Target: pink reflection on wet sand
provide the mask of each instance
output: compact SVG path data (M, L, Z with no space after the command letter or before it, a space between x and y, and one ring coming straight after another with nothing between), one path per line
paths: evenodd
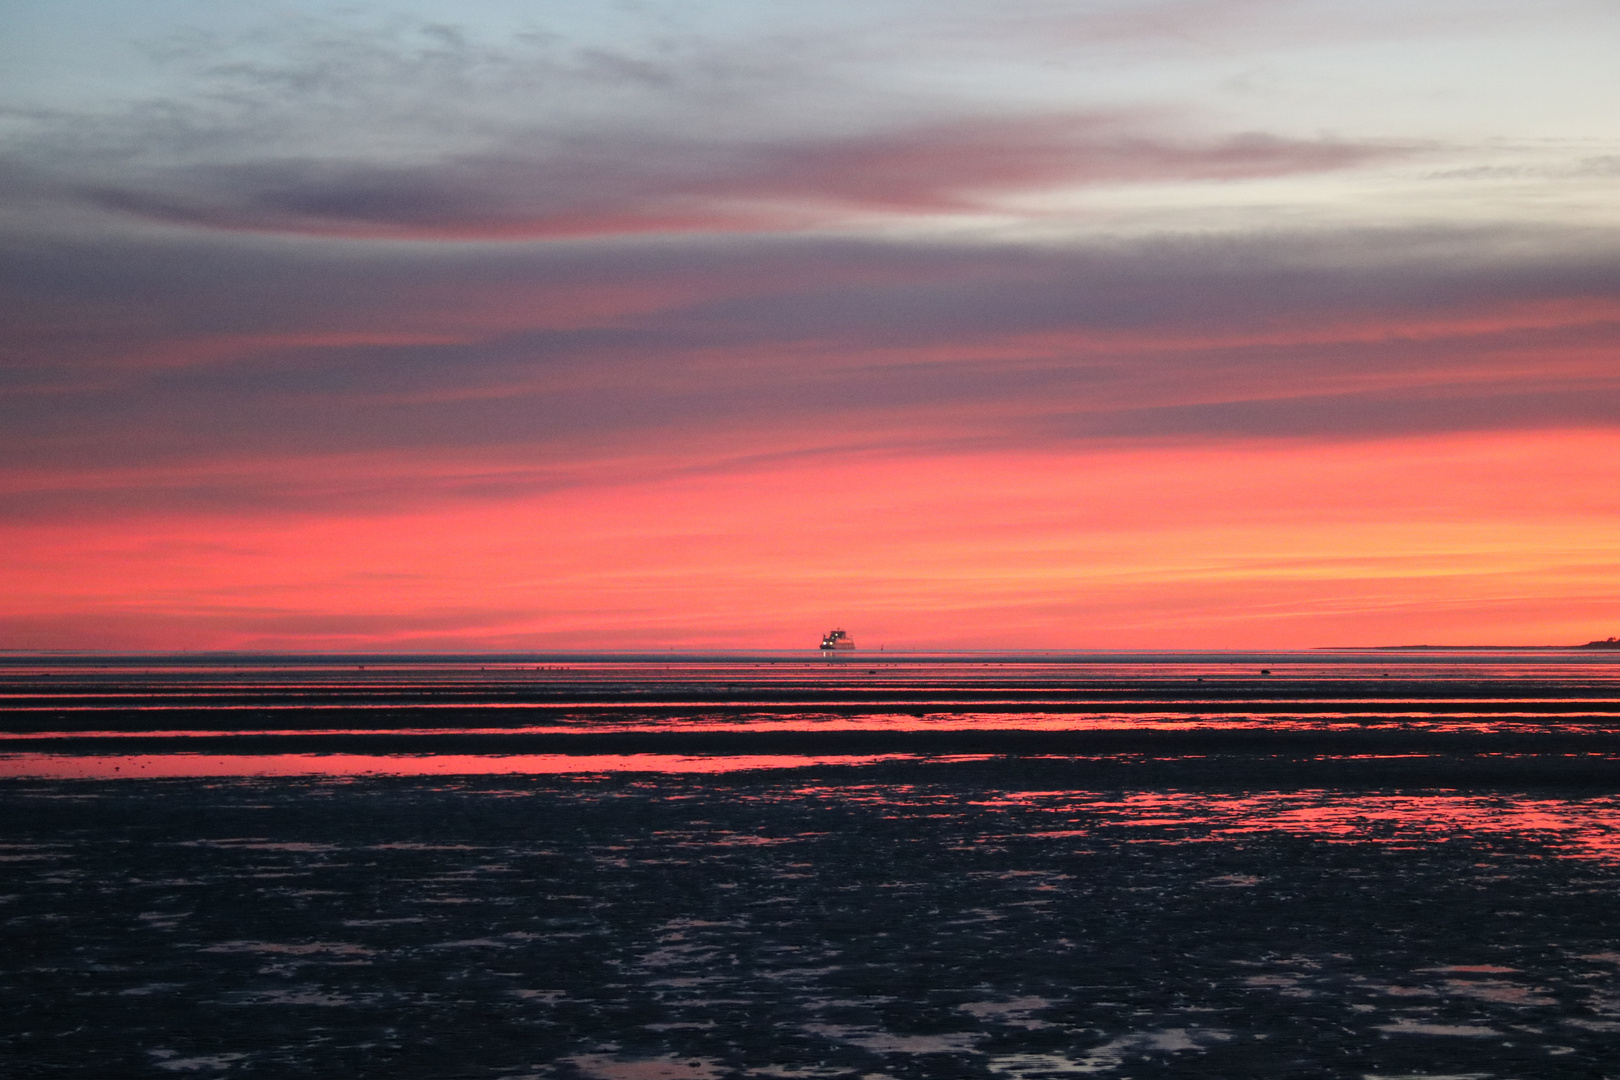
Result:
M1236 794L1201 792L1139 792L1120 798L1098 798L1067 792L1019 793L974 803L983 808L1045 811L1055 817L1052 828L1029 833L1042 836L1077 835L1076 826L1143 829L1139 842L1179 843L1239 840L1244 836L1278 832L1306 836L1327 843L1380 843L1397 847L1495 836L1534 841L1565 857L1620 858L1620 796L1541 798L1510 794L1473 795L1457 793L1394 794L1308 790Z
M798 768L822 765L861 765L911 757L906 755L824 756L767 755L693 756L657 754L601 755L386 755L329 754L219 755L174 753L143 755L74 755L28 754L0 755L0 778L49 780L301 776L421 776L652 772L712 774L750 770Z
M1563 798L1508 794L1350 792L1323 789L1261 792L1141 791L1122 795L1068 790L1011 793L978 799L914 784L856 784L799 788L782 797L882 803L900 813L913 809L973 819L983 841L997 842L1014 838L1164 844L1235 842L1283 833L1325 843L1381 844L1396 849L1465 840L1481 844L1510 840L1535 844L1545 855L1620 860L1620 795ZM708 774L922 759L910 754L797 756L793 755L369 755L347 754L226 755L183 754L121 755L0 754L0 778L44 780L189 778L451 776L647 773ZM988 760L988 754L927 758L935 762Z

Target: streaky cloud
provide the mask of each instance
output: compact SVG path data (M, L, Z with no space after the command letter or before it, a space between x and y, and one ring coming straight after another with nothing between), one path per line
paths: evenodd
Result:
M1418 231L1040 246L807 239L623 240L611 245L480 245L430 254L383 245L353 253L213 241L144 242L14 249L14 313L35 323L3 398L7 507L30 518L85 507L380 507L426 499L454 502L617 481L626 471L722 470L765 459L1170 443L1192 446L1259 440L1361 441L1443 434L1613 427L1620 414L1620 386L1609 358L1620 320L1620 257L1596 236L1574 245L1558 232ZM130 297L141 297L142 333L131 335Z
M1199 141L1160 134L1126 116L1082 114L987 119L879 132L848 138L724 145L638 134L612 137L533 137L503 151L430 164L390 165L316 159L290 159L192 165L114 182L65 181L66 195L109 210L162 221L213 228L360 237L526 239L629 233L772 231L825 225L868 213L943 214L993 210L998 196L1082 185L1247 179L1339 170L1414 152L1415 147L1366 141L1289 139L1255 132Z

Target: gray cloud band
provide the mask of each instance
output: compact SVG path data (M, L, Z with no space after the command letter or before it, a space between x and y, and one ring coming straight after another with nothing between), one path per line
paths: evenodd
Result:
M282 247L256 240L156 243L13 244L2 289L19 342L9 364L0 435L11 470L9 512L33 514L160 505L386 505L423 497L488 497L579 482L599 461L662 454L672 469L703 469L775 455L900 453L1268 438L1360 439L1461 432L1620 424L1620 380L1605 362L1620 327L1620 244L1588 234L1579 248L1558 232L1417 232L1053 248L763 239L620 242L607 248L477 246L456 251ZM674 277L689 291L550 327L572 298L616 289L632 296ZM370 478L340 468L301 483L285 476L329 458L399 455L398 461ZM490 475L409 482L410 460L490 461ZM176 478L176 470L235 467L244 473L228 482ZM500 295L499 317L465 314L468 296ZM125 475L115 496L96 475L133 468L151 476ZM364 338L405 329L400 342Z

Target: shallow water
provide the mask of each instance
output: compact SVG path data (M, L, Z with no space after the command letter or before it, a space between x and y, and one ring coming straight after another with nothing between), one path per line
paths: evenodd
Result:
M1345 660L1324 676L1245 673L1217 682L1209 660L1028 663L1017 678L955 659L890 673L881 710L861 676L808 663L747 682L737 664L606 661L514 689L513 673L443 665L335 677L332 663L228 668L181 659L157 670L0 667L0 770L0 1073L8 1076L743 1078L1347 1077L1601 1077L1612 1073L1620 1013L1620 764L1615 656L1534 655L1441 663ZM884 753L818 753L835 739L893 741ZM456 693L430 725L408 695ZM729 753L754 738L790 740L793 752ZM537 723L526 694L547 694L554 718ZM990 752L943 752L961 738L990 739ZM655 749L596 753L592 738ZM570 738L543 754L505 751ZM700 752L656 752L687 738Z
M1448 749L1432 738L1467 735L1504 751L1620 753L1620 650L1443 653L1429 650L1409 653L1175 654L824 657L768 653L710 657L608 658L455 661L328 657L13 657L0 660L0 775L123 775L130 770L93 765L87 758L186 753L214 761L281 754L284 767L242 764L246 773L285 772L313 757L399 757L404 772L433 771L412 757L504 757L506 762L473 771L509 771L521 757L539 770L576 769L562 757L597 756L603 768L664 766L658 761L697 755L747 762L775 755L872 758L898 754L1068 754L1252 749L1254 740L1337 753ZM52 756L86 758L51 769Z

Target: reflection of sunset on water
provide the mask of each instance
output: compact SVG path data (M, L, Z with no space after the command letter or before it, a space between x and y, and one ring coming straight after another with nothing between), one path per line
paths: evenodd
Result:
M0 1004L23 1016L44 988L67 1027L119 1036L96 1052L131 1075L188 1071L215 1076L309 1059L329 1073L416 1079L386 1048L458 1047L433 1075L468 1075L466 1060L500 1061L487 1075L795 1077L807 1061L830 1080L868 1078L1258 1075L1390 1076L1500 1074L1579 1080L1602 1073L1546 1070L1604 1059L1620 1019L1620 948L1608 902L1620 873L1620 652L1451 653L856 656L849 663L771 655L445 660L336 657L0 657L0 863L14 879L0 931L18 974L0 973ZM123 1052L135 1031L192 1032L168 1044ZM82 997L81 964L95 964L95 995Z
M1128 843L1177 844L1230 842L1249 834L1286 833L1327 843L1395 846L1508 838L1536 844L1552 854L1588 858L1620 858L1620 795L1561 798L1448 791L1415 793L1314 790L1231 793L1204 791L1140 791L1120 796L1088 791L1028 792L956 804L955 799L915 787L881 787L858 781L837 787L801 787L755 796L766 800L805 799L931 808L935 813L960 815L965 822L983 817L987 843L995 840L1008 812L1017 811L1020 834L1036 839L1109 835ZM920 756L900 754L876 755L382 755L314 754L218 755L171 753L142 755L11 754L0 758L0 777L43 780L142 780L196 778L314 778L531 776L706 775L861 767L901 762L939 767L997 760L989 755Z
M803 767L828 764L861 765L889 759L893 756L827 757L786 756L578 755L395 755L379 756L334 754L206 755L173 753L117 756L20 754L0 756L0 778L35 779L112 779L302 777L525 775L629 773L715 773Z
M1331 843L1395 845L1440 842L1455 838L1487 841L1494 835L1545 844L1549 851L1568 856L1620 858L1620 796L1605 795L1586 798L1538 798L1506 794L1481 795L1452 792L1426 794L1301 791L1234 795L1206 792L1139 792L1117 800L1054 792L1032 793L978 804L987 808L1010 806L1064 818L1071 824L1082 821L1101 827L1178 830L1178 836L1143 834L1138 842L1181 843L1229 840L1251 833L1286 832ZM1057 836L1059 831L1033 834Z

